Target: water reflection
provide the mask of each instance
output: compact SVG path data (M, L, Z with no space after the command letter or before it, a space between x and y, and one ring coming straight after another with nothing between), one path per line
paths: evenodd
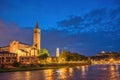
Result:
M28 71L24 73L27 75L25 75L25 79L28 80L30 79L30 72Z
M53 71L54 73L53 69L47 69L49 70L45 70L43 71L45 80L53 80Z
M69 76L71 76L72 78L73 74L73 68L69 68L68 70L69 74Z
M67 78L67 74L65 73L67 73L67 69L65 68L60 68L62 69L58 69L62 72L60 74L62 75L58 75L58 79L66 79Z
M110 79L113 79L120 76L119 75L118 65L111 65L110 68Z
M43 75L44 73L44 79L47 80L67 80L65 79L69 78L73 76L73 68L60 68L62 69L60 69L52 70L54 69L44 70Z
M86 67L85 66L81 66L82 76L82 78L85 78L86 72Z
M54 69L42 70L30 71L14 72L0 73L0 80L120 80L120 66L118 65L92 65L90 66L78 66L74 68L66 68Z

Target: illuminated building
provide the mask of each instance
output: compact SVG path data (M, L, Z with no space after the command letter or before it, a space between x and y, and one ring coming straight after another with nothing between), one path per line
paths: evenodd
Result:
M6 51L7 52L2 53L4 52L0 53L0 64L11 64L16 61L17 61L17 54L13 53L10 53Z
M6 55L10 55L9 56L11 59L14 52L14 55L18 55L15 57L17 58L16 61L24 64L31 64L32 63L33 64L38 62L37 55L38 57L38 52L40 49L40 44L41 40L39 39L41 39L40 34L41 34L40 30L38 26L38 23L36 23L36 26L34 30L33 45L29 45L24 43L22 43L16 40L14 40L11 42L10 42L9 46L3 47L0 48L0 52L1 54L0 53L1 57L7 57L6 56ZM6 63L5 60L4 60L1 58L0 59L1 64L2 63ZM8 52L8 54L1 55L4 53L4 52Z
M60 54L59 49L58 47L56 50L56 57L59 57Z

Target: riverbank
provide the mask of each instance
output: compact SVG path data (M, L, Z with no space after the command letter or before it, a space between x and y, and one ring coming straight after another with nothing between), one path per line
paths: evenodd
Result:
M51 69L63 68L63 65L62 67L58 67L54 66L56 67L34 67L22 68L17 68L5 69L0 69L0 72L10 72L23 71L27 71L38 70ZM65 66L64 65L64 67L65 67Z
M20 67L8 68L0 69L0 72L11 72L22 71L26 71L39 70L52 69L66 68L80 66L89 65L91 64L83 63L79 64L81 63L66 63L64 64L40 64L36 66L24 66Z

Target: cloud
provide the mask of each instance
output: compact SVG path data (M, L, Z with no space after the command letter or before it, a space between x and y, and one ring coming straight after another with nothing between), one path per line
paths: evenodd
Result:
M13 40L17 40L24 43L24 42L28 44L29 44L33 41L31 40L33 35L32 33L32 29L27 29L23 28L23 29L18 26L15 22L7 23L6 23L2 20L0 20L0 38L1 36L0 41L0 46L1 46L9 45L9 42Z
M73 26L74 27L78 27L80 23L81 21L82 23L82 18L77 16L70 16L69 19L65 20L63 20L57 23L59 26L69 27Z
M73 16L71 19L71 17L67 19L62 20L57 22L57 25L64 29L60 29L62 30L65 30L71 33L72 32L74 34L82 33L93 32L115 32L120 30L120 7L114 7L116 8L108 9L105 8L93 10L87 13L81 18L81 16Z

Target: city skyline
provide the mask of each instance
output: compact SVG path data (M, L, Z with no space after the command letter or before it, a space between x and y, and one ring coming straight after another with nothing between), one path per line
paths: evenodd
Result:
M70 51L80 53L86 55L93 55L102 51L120 51L120 47L119 43L120 39L120 5L120 1L118 0L105 0L107 1L101 0L95 0L91 1L85 0L74 0L76 1L68 0L50 0L52 1L46 0L35 1L13 0L13 2L12 2L8 0L1 0L0 3L0 37L0 47L8 45L9 42L15 39L21 42L32 44L32 39L33 35L32 33L35 26L36 21L38 21L39 25L40 28L42 32L41 35L41 47L43 48L47 48L51 55L55 55L56 49L56 48L60 48L60 50L66 49Z

